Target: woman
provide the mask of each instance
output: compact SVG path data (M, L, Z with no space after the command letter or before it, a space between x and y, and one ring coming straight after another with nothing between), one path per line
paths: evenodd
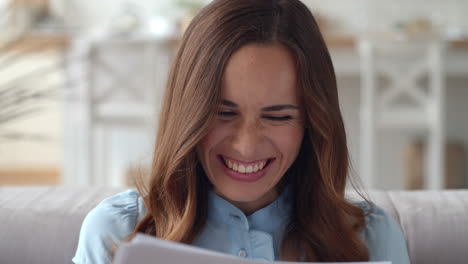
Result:
M315 20L307 7L297 0L215 0L198 14L185 33L169 78L157 139L149 188L120 193L103 201L87 215L82 227L74 263L111 263L112 243L132 238L138 232L252 259L307 261L351 261L388 260L394 263L409 263L405 242L397 224L385 212L368 202L350 202L344 197L349 164L345 131L339 107L334 70L329 54Z

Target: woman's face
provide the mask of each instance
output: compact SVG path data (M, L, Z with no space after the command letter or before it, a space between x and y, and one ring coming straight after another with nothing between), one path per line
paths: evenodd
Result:
M293 163L299 151L304 131L301 111L296 84L296 71L293 58L288 49L281 45L269 45L249 44L239 49L233 54L228 62L224 73L217 118L209 129L208 133L197 148L198 155L202 163L203 167L217 194L228 200L248 214L265 206L274 200L278 195L275 187L287 170Z

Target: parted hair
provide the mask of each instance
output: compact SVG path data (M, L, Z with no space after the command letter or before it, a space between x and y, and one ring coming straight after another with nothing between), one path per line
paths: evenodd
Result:
M291 217L283 238L280 255L281 260L295 261L367 261L370 254L358 234L365 224L365 212L345 199L345 187L349 177L350 164L345 130L339 106L336 79L330 55L318 26L310 10L298 0L215 0L199 12L184 34L169 75L159 123L150 178L139 189L148 213L137 225L128 239L132 238L139 232L144 233L168 240L191 244L203 228L207 217L207 197L211 185L196 154L196 146L206 134L217 113L220 91L224 70L231 55L243 45L254 43L265 45L283 45L288 48L295 61L299 91L304 114L305 132L298 156L281 180L282 184L292 185L293 201Z

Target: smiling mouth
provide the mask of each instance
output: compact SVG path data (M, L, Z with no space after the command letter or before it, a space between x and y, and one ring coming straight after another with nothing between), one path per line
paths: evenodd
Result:
M260 172L264 170L275 160L275 158L271 158L263 160L260 160L252 162L241 162L237 160L231 159L227 157L220 155L218 156L225 167L231 170L239 173L246 174Z

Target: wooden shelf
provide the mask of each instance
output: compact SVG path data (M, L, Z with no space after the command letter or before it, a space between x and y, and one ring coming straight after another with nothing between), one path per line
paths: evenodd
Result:
M455 40L450 42L452 47L457 48L464 49L468 49L468 39L463 39L459 40Z
M330 34L325 33L323 34L325 41L329 47L334 48L351 48L355 46L357 42L357 38L354 36L350 35ZM458 40L454 40L448 41L449 45L451 48L468 50L468 39L460 39Z
M0 186L5 185L13 185L17 186L24 185L56 185L61 183L61 173L60 169L56 168L30 168L26 169L0 169Z
M12 42L5 45L0 46L0 52L5 52L10 51L26 53L34 53L48 51L63 51L69 46L70 42L70 36L65 34L43 34L35 33L23 36L17 40Z
M324 34L324 39L328 47L338 48L342 47L343 48L350 47L354 47L356 44L356 39L354 36L348 35L327 34Z

